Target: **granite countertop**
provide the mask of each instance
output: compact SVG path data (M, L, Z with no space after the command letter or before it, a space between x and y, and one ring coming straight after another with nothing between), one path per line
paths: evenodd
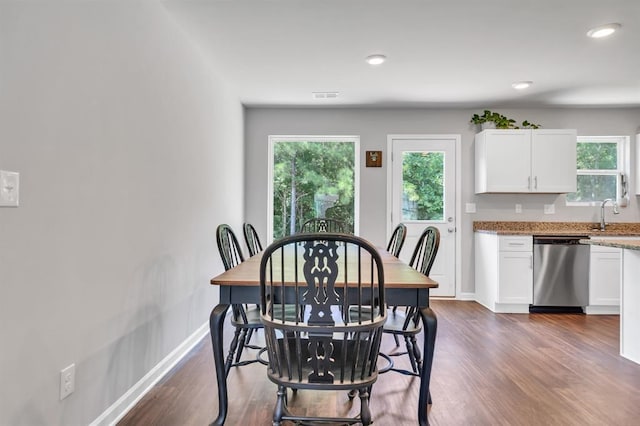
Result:
M543 222L497 221L475 221L473 227L474 232L479 232L492 233L500 235L546 235L569 236L601 236L605 237L626 236L636 236L640 237L640 223L623 223L621 222L608 224L605 231L599 231L600 223L588 222Z
M580 243L584 244L605 246L636 250L640 250L640 239L636 240L624 240L616 239L613 237L604 239L590 240L591 239L580 240Z

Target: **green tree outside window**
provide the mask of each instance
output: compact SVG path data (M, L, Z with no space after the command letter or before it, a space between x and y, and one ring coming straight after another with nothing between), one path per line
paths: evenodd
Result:
M332 141L319 142L309 141L279 141L274 144L273 203L273 235L275 239L294 234L306 220L317 217L327 217L344 221L353 232L354 218L354 181L355 147L354 142Z
M617 142L606 142L583 139L577 143L577 192L567 194L567 202L589 203L600 202L607 198L616 199L619 191L618 187L620 170L619 147Z
M402 221L421 220L443 220L444 214L444 152L404 152L402 161L403 173L403 196Z

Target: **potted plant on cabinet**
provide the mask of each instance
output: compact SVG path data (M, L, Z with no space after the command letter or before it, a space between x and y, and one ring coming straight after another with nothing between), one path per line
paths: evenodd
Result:
M540 125L538 124L530 123L529 121L525 120L521 123L522 128L540 129Z
M525 119L520 126L516 126L516 121L496 112L493 112L489 110L484 110L483 115L475 114L471 117L471 123L480 125L482 130L495 128L498 129L512 129L527 128L536 129L540 128L540 125L532 123Z

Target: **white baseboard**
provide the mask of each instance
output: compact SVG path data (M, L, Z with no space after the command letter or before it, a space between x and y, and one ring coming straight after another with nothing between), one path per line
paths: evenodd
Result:
M494 312L497 313L506 313L525 314L529 314L529 304L513 304L495 303L495 307Z
M591 305L585 307L585 313L592 315L620 315L620 306L605 306Z
M460 292L457 297L456 299L458 300L467 301L476 301L476 297L475 293L471 293L467 292L468 293L462 292Z
M470 301L474 301L476 300L475 295L475 293L459 293L458 295L453 297L447 296L429 296L430 300L449 300Z
M209 331L209 322L207 321L160 362L153 368L114 403L89 425L92 426L110 426L114 425L128 413L137 403L143 396L147 394L156 383L165 375L204 338Z

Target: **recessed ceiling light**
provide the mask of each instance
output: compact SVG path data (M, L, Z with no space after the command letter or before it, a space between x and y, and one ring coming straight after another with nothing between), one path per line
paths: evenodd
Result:
M592 29L587 32L587 36L594 38L601 38L606 37L612 34L620 28L622 24L616 23L612 23L597 27Z
M386 60L386 56L381 54L373 54L375 55L371 55L366 58L366 62L371 65L379 65L385 62Z
M334 99L338 97L339 93L340 92L312 92L312 97L317 100L322 99Z
M512 84L512 87L517 90L522 90L530 87L533 83L532 81L519 81L521 82L516 82Z

